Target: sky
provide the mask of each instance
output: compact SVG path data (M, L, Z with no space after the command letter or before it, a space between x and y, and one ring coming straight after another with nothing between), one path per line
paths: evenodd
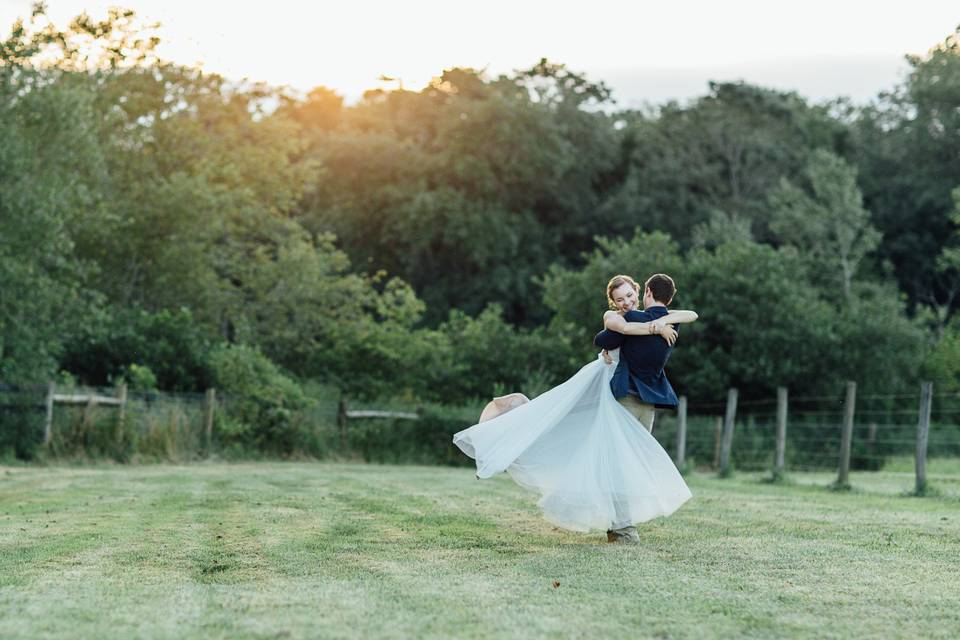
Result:
M891 1L835 0L692 0L669 2L606 0L525 0L473 2L420 0L260 1L230 0L48 0L49 15L60 26L82 11L101 18L112 4L134 9L143 19L162 22L160 55L168 60L202 67L234 79L247 78L306 90L319 85L329 86L353 102L368 88L397 86L378 79L382 74L403 80L404 88L419 89L445 69L457 66L485 69L492 75L530 67L543 56L611 86L619 107L637 107L673 99L684 101L706 93L709 80L742 80L781 90L793 90L816 102L844 95L861 103L894 86L907 72L904 54L923 54L960 25L960 3L940 0ZM0 0L0 28L5 36L15 18L29 14L31 0Z

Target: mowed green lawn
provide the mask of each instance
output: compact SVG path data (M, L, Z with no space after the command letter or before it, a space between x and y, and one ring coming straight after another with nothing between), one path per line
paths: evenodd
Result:
M744 473L726 481L698 473L688 480L695 497L673 516L640 526L641 546L609 545L602 534L577 534L556 529L538 516L534 497L504 477L478 482L469 469L314 463L255 463L178 466L0 468L0 638L61 637L96 638L551 637L620 638L849 637L960 637L960 502L956 497L908 498L888 490L899 483L909 487L909 475L853 474L853 493L833 493L817 485L818 476L798 476L794 486L767 485Z

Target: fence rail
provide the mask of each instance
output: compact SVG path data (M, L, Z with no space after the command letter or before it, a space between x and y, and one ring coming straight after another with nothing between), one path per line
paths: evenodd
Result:
M50 456L104 456L123 460L137 454L177 459L189 459L210 453L215 415L223 401L212 388L204 394L149 391L129 392L125 384L110 388L75 387L61 388L52 382L45 385L23 387L0 383L0 449L13 446L14 451L25 446L38 446Z

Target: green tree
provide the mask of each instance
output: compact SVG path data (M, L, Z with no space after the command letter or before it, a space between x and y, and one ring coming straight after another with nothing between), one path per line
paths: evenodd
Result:
M0 318L0 381L34 381L46 378L56 371L56 362L68 333L97 305L97 296L83 287L92 266L75 255L70 229L80 223L80 214L86 207L97 207L97 177L104 163L96 138L96 119L92 108L93 94L81 88L44 83L40 74L24 68L17 73L0 73L0 138ZM9 69L12 60L0 60L0 71Z
M711 83L709 93L687 105L671 102L646 112L624 114L624 150L629 154L627 172L615 191L599 210L607 226L606 233L629 235L636 229L665 231L685 247L692 243L691 229L708 224L717 211L750 223L752 234L760 241L769 241L767 197L783 177L795 178L803 167L810 149L823 148L840 152L847 146L848 126L833 116L828 106L811 106L795 93L783 93L743 83Z
M933 380L938 392L957 392L960 388L960 329L953 323L942 330L938 338L927 354L923 364L922 372L925 380Z
M960 186L952 192L955 208L952 215L954 231L944 244L940 254L937 258L934 271L935 287L940 295L927 297L927 303L932 313L936 332L939 338L948 325L954 313L955 307L960 298Z
M455 306L475 315L492 301L501 304L510 320L523 323L546 319L536 301L534 279L552 263L588 249L601 224L594 212L617 164L618 137L610 117L592 108L608 97L605 89L558 65L543 62L532 69L491 80L473 69L450 69L423 91L370 91L358 105L345 110L337 130L311 130L311 155L322 167L315 189L305 200L296 218L313 233L334 232L355 264L372 270L383 269L408 281L428 305L427 320L435 325Z
M923 56L907 56L911 70L904 83L881 95L876 103L860 110L855 120L856 159L859 169L859 181L867 208L873 213L873 223L883 235L878 257L893 264L896 279L914 307L922 305L938 309L941 326L955 313L958 303L951 277L945 277L938 262L944 240L951 237L954 226L951 217L954 206L951 196L960 172L960 34L958 30Z
M184 309L149 312L143 309L108 307L101 309L86 322L77 323L64 347L60 360L60 366L86 384L100 386L117 384L121 379L138 380L137 369L144 369L155 378L156 387L164 390L192 392L202 391L212 385L208 362L209 351L219 341L197 324L190 310Z
M612 274L625 273L641 280L654 271L673 275L679 289L671 307L694 309L701 318L690 327L682 327L677 349L668 363L668 372L676 388L698 402L716 402L726 387L737 386L746 398L770 398L781 384L800 394L833 393L847 379L857 379L874 388L886 388L914 381L924 340L920 328L906 318L895 291L889 287L862 287L854 303L844 310L835 297L826 297L811 263L793 247L776 248L746 239L737 239L711 247L690 249L684 254L667 235L638 233L630 240L598 240L599 249L589 255L583 269L553 268L543 282L544 302L557 311L550 333L567 338L584 360L597 353L591 342L606 305L604 286Z
M231 89L223 79L165 65L146 78L132 71L114 82L112 89L125 104L133 101L137 106L114 121L107 119L103 132L110 148L109 218L106 224L77 233L82 254L95 258L103 267L96 286L118 305L156 309L189 307L199 321L230 339L236 322L243 313L240 275L246 261L263 246L276 246L299 227L287 215L301 197L314 170L311 164L298 161L303 147L294 122L277 117L263 118L255 114L266 94L260 87ZM150 122L148 130L128 125L132 122Z
M522 392L532 397L568 378L587 362L578 355L583 349L573 346L569 335L552 333L542 328L532 330L518 329L504 320L502 309L494 304L473 318L454 310L438 330L450 346L449 369L440 372L433 384L436 400L444 402L486 401L494 396L512 392Z
M841 158L824 149L813 152L803 172L803 186L797 186L784 178L770 197L770 228L780 242L795 246L830 278L832 274L836 274L835 282L840 285L844 300L849 304L853 296L853 282L866 256L876 248L880 240L880 233L870 224L870 213L863 208L862 197L856 181L856 170Z

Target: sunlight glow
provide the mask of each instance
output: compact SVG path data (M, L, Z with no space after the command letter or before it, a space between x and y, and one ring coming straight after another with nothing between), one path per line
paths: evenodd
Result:
M901 3L813 0L803 3L777 3L754 1L661 3L603 0L586 5L568 0L517 2L494 0L483 4L449 1L378 2L370 0L346 2L275 0L268 3L200 2L193 0L51 0L48 13L60 24L84 10L99 18L116 3L136 10L143 20L162 22L160 55L237 79L246 77L305 90L318 85L330 86L352 100L371 87L419 89L446 68L461 66L487 69L494 74L530 67L543 56L610 82L619 94L643 91L641 79L655 98L658 89L693 81L703 93L707 79L738 75L813 93L858 89L856 73L842 69L871 68L877 78L888 77L886 87L896 81L904 53L922 53L953 30L960 17L953 2L922 2L922 9ZM5 31L16 17L28 14L31 0L0 0L0 25ZM830 63L840 64L841 77L832 77ZM380 81L381 75L395 78L395 82Z

